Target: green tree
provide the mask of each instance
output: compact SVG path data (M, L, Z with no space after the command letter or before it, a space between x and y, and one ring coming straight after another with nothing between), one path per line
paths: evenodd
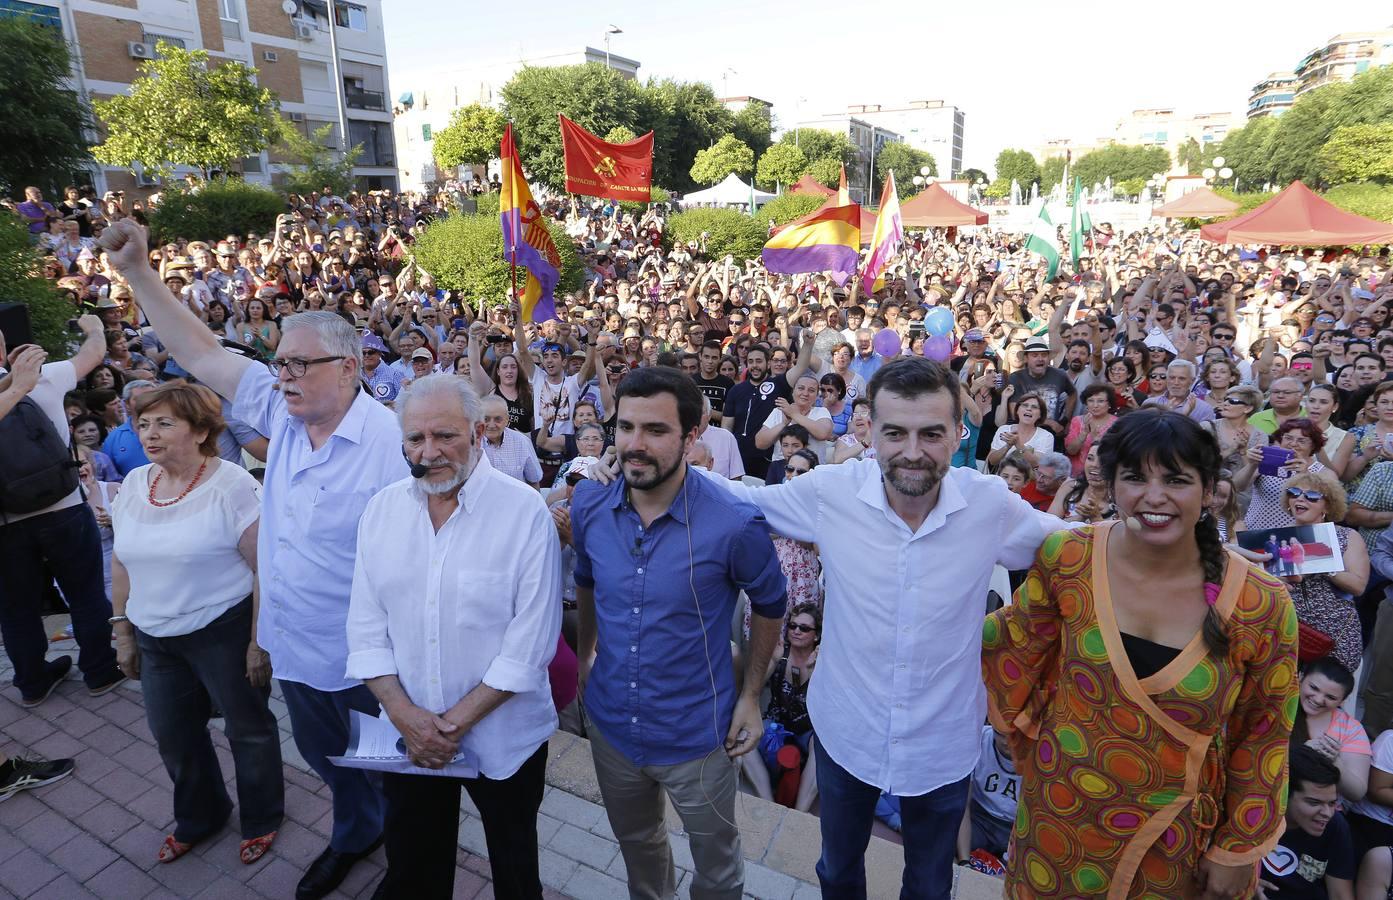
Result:
M1028 193L1032 183L1038 182L1040 178L1039 166L1032 154L1025 150L1005 149L1000 152L996 160L996 173L999 180L1004 179L1008 184L1013 180L1017 181L1023 193Z
M767 228L745 213L732 209L710 208L696 208L678 213L669 218L663 237L667 246L701 240L704 232L707 259L720 259L730 253L738 264L758 257L767 238Z
M927 166L934 177L938 175L935 159L929 153L900 142L893 142L885 145L877 155L875 163L877 178L873 188L873 199L878 203L887 174L893 170L898 193L902 196L914 191L913 178L919 175L922 168Z
M507 122L503 115L496 110L476 103L453 109L448 126L433 134L432 153L436 166L443 169L453 169L461 165L482 165L499 155L500 145Z
M64 85L71 73L69 52L60 30L21 18L0 16L0 57L9 60L0 81L0 122L4 123L7 139L0 143L0 191L17 197L27 185L39 186L52 199L89 157L82 130L90 124L90 117L74 92Z
M767 228L771 222L775 225L782 225L808 214L818 209L826 202L825 198L817 195L802 193L786 192L780 196L761 206L754 216L754 220Z
M1269 145L1277 129L1278 119L1266 116L1251 121L1242 128L1229 132L1215 152L1215 156L1222 156L1227 166L1233 169L1240 189L1255 189L1273 180Z
M640 85L601 65L582 64L562 67L524 67L500 90L504 100L503 115L513 123L515 137L527 171L532 179L559 190L564 186L564 163L557 116L560 112L594 134L604 134L620 124L640 134L649 130L648 109ZM658 170L655 150L655 181L670 184ZM661 135L655 135L655 148L661 146Z
M1369 183L1337 185L1324 193L1325 199L1350 212L1385 222L1393 222L1393 185Z
M1084 154L1075 160L1071 172L1071 180L1075 175L1088 187L1111 179L1115 186L1122 181L1140 178L1143 183L1157 172L1164 173L1170 168L1170 156L1164 148L1129 145L1113 144Z
M749 101L739 112L735 113L732 128L736 137L749 146L760 158L772 144L772 123L769 108L761 104Z
M1209 162L1205 158L1205 153L1198 140L1191 136L1179 149L1177 153L1177 164L1185 166L1189 175L1199 175Z
M280 187L285 193L306 194L330 187L335 194L342 196L353 190L355 183L352 171L363 151L361 144L356 145L343 155L327 145L334 126L329 122L307 135L292 123L283 120L276 142L282 153L292 161L292 167Z
M972 184L976 184L979 179L984 180L988 180L986 171L976 168L967 168L962 171L959 177L967 181Z
M162 41L157 43L157 58L143 63L128 95L118 95L106 101L93 101L95 112L106 128L106 141L93 148L93 156L102 164L130 167L138 163L149 173L167 177L179 165L197 168L206 180L213 171L229 172L243 159L267 149L280 131L279 105L273 92L254 83L255 70L238 62L222 59L212 66L206 50L186 50Z
M1063 181L1066 159L1061 156L1048 158L1041 167L1040 174L1040 193L1047 193Z
M1393 121L1381 124L1365 124L1338 127L1320 151L1318 160L1323 182L1333 184L1372 181L1387 181L1393 178Z
M689 189L695 183L690 174L699 152L710 147L725 135L733 133L734 117L720 102L708 84L663 79L649 82L642 90L641 105L644 111L641 120L646 123L642 130L652 129L655 133L654 181L682 191ZM754 170L752 159L749 171Z
M617 125L609 130L609 132L604 136L604 140L611 143L627 143L637 139L638 135L631 129L622 125Z
M40 256L29 236L28 226L16 214L0 211L0 297L24 304L28 309L35 342L56 358L69 356L69 339L65 332L65 322L77 314L77 309L68 297L42 276Z
M1010 196L1010 179L1002 177L998 177L989 184L984 190L984 195L989 198L994 199L1004 199Z
M413 246L415 258L424 270L432 275L438 285L453 292L463 302L476 306L481 300L488 306L506 305L511 278L510 265L503 260L502 233L496 215L474 215L458 214L437 220L428 226ZM557 223L548 221L547 225L561 257L560 277L556 290L556 296L581 288L583 268L574 244ZM518 274L520 288L524 274L521 270Z
M824 186L835 189L839 188L842 163L834 157L824 157L811 161L803 173L807 175Z
M1146 187L1146 179L1139 177L1132 177L1123 179L1114 183L1116 190L1123 195L1131 197L1139 196Z
M1298 178L1314 189L1323 184L1318 158L1319 152L1334 131L1333 119L1335 110L1342 105L1349 88L1349 83L1332 83L1318 88L1304 95L1278 119L1272 139L1267 145L1271 169L1271 180L1275 185L1285 186Z
M778 143L771 146L760 156L756 172L756 181L759 186L768 189L774 189L780 185L793 185L807 168L808 161L804 153L792 144Z
M809 161L813 162L826 158L834 159L838 163L851 167L857 163L859 155L856 147L845 133L821 129L801 128L796 130L786 131L781 137L780 142L794 145L800 148Z
M754 168L754 155L752 150L732 134L727 134L712 146L697 153L690 171L691 179L699 184L710 185L716 184L732 173L744 176L751 173Z
M1324 114L1324 124L1332 130L1340 127L1359 124L1373 124L1393 121L1393 66L1380 66L1356 75L1347 85L1340 102L1328 108Z

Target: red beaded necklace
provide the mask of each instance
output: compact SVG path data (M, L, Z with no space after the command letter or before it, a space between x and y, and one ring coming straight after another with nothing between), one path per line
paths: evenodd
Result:
M149 488L147 499L151 505L160 508L172 506L186 497L200 481L208 465L208 459L206 456L194 477L179 495L169 500L157 500L155 496L157 487L164 473L163 468L152 481Z

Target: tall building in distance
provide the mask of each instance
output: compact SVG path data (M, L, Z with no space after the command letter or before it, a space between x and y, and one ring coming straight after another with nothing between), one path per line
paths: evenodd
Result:
M941 100L917 100L901 106L890 106L874 104L861 104L849 106L847 112L865 121L898 133L908 145L927 152L933 156L939 180L955 179L963 168L963 146L965 123L965 115L962 110Z
M889 129L873 124L861 117L845 114L829 114L818 118L798 122L793 129L816 129L846 134L852 144L856 147L858 155L857 164L847 166L847 184L851 199L859 203L876 203L878 198L868 197L873 161L886 144L904 141L902 135Z
M496 108L502 105L501 89L523 66L554 67L584 64L608 65L624 77L636 79L641 62L601 49L586 46L577 50L567 50L521 59L480 61L415 77L398 95L394 119L399 161L398 173L401 189L420 191L432 183L453 177L455 172L437 170L433 156L434 134L447 126L455 108L476 104Z
M236 60L256 69L258 82L278 94L283 114L308 133L325 124L332 125L331 144L340 146L345 125L350 143L364 146L354 173L361 188L396 188L397 174L381 0L111 0L0 0L0 15L25 15L59 29L73 48L72 86L84 100L103 99L128 92L142 61L154 58L159 39L189 49L205 49L213 60ZM92 175L97 190L124 190L132 194L153 192L157 185L139 174L116 168L98 168ZM241 169L249 182L276 183L287 161L270 151L242 160Z
M1256 84L1250 93L1247 115L1248 119L1280 115L1305 93L1327 84L1351 80L1357 75L1372 68L1393 64L1393 28L1373 31L1340 33L1335 35L1301 59L1291 71L1275 72Z
M1075 161L1086 153L1114 144L1165 148L1170 158L1170 169L1164 174L1177 175L1186 174L1186 167L1179 163L1179 150L1193 138L1209 154L1208 148L1216 147L1229 132L1245 125L1243 114L1226 112L1182 113L1172 108L1136 109L1120 120L1112 133L1089 138L1057 138L1046 141L1035 149L1035 155L1040 162L1070 154Z

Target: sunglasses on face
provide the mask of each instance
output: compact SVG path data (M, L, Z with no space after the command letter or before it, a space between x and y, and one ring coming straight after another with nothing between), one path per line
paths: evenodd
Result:
M1286 488L1287 495L1293 499L1304 497L1307 501L1314 502L1323 501L1325 498L1322 492L1311 490L1305 490L1295 487Z
M812 633L816 631L816 627L799 623L790 623L787 630L803 633Z
M1223 402L1227 405L1238 406L1248 406L1249 404L1244 400L1238 397L1226 397Z

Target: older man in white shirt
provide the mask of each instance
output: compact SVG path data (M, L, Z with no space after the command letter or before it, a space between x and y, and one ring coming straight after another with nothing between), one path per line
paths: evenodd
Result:
M868 384L876 458L823 466L778 486L749 487L733 481L721 482L762 510L773 532L818 546L826 585L825 616L817 672L809 687L808 706L816 735L817 776L821 805L822 855L817 868L824 898L866 898L864 859L878 796L883 790L901 798L905 897L949 898L956 829L943 824L961 821L987 706L980 667L981 632L992 566L1026 569L1047 535L1068 525L1032 508L997 478L948 465L958 445L961 410L956 376L946 368L916 356L886 362Z
M373 852L381 841L385 805L376 773L336 766L328 758L346 752L351 709L377 715L378 705L370 691L344 674L347 651L345 628L358 521L369 498L407 472L399 448L399 431L392 413L362 389L361 339L351 325L330 312L308 312L286 317L275 358L266 367L222 348L207 327L168 291L148 264L146 231L129 218L110 226L100 242L177 363L233 404L233 415L269 440L257 555L260 596L256 639L268 653L285 698L298 751L332 790L333 824L329 845L310 865L296 888L296 900L316 900L331 893L359 860Z
M348 624L348 677L364 680L405 740L408 754L418 766L439 770L462 748L478 759L478 777L385 774L387 873L374 898L450 898L453 889L461 786L479 810L485 832L496 898L541 898L536 823L545 785L546 743L557 724L547 675L561 625L560 546L546 505L535 491L495 469L480 448L483 437L479 400L466 379L438 373L414 381L396 401L404 449L414 476L386 487L369 502L361 521Z

